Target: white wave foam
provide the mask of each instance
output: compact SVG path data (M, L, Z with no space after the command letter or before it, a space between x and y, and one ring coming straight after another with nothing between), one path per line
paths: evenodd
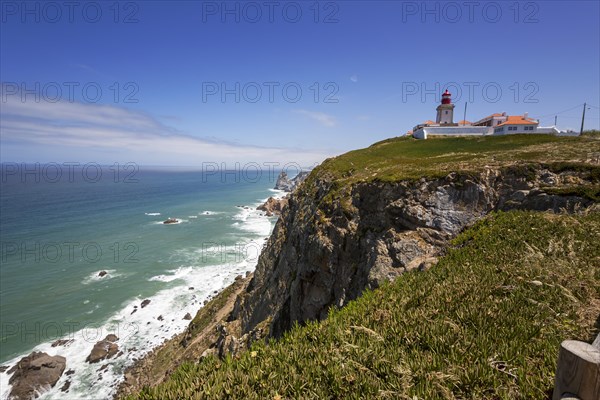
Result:
M255 208L265 202L260 202L246 208L241 208L238 213L233 216L233 219L240 222L233 222L232 226L243 231L255 234L261 236L268 236L272 228L272 222L267 218L265 218L263 212Z
M126 367L133 364L135 359L141 358L151 350L185 329L190 322L182 318L188 313L194 316L204 301L212 297L214 293L231 284L236 276L253 270L255 265L244 261L238 264L216 265L201 268L185 267L170 271L175 276L183 281L181 285L160 291L154 295L146 298L151 302L142 309L141 304L144 298L136 298L124 304L122 309L102 325L84 327L59 338L74 340L66 346L51 347L51 342L41 344L31 350L45 352L51 356L58 355L67 358L67 370L74 370L74 374L62 376L55 386L42 395L39 399L64 398L73 399L112 398ZM119 338L117 342L122 355L90 365L85 360L95 343L112 333L116 334ZM10 375L3 373L0 377L1 395L3 399L8 398L11 387L8 383ZM12 366L16 364L27 353L2 364ZM67 381L71 382L68 393L64 393L59 390ZM162 315L162 321L157 318Z
M183 319L186 313L195 314L203 302L228 285L238 276L254 270L262 245L272 229L272 222L255 209L258 203L254 207L242 208L234 216L236 229L261 236L254 240L246 239L241 245L251 256L228 258L222 264L199 267L188 266L198 264L199 252L220 252L230 255L240 251L239 245L215 246L203 249L185 250L191 259L189 264L150 278L151 282L182 282L148 297L151 302L142 309L141 303L145 298L136 298L123 305L122 309L99 326L78 327L66 335L36 346L32 351L41 351L53 355L60 355L67 358L67 370L74 370L71 375L64 374L55 386L41 396L41 400L55 398L83 399L96 398L112 398L118 385L123 379L124 370L166 340L185 330L190 322ZM120 338L117 343L123 355L93 364L84 361L96 343L112 332ZM7 399L12 387L8 383L10 375L3 373L0 377L0 396ZM100 278L97 270L83 281L89 283L103 279L121 276L114 270L106 270L108 274ZM59 338L74 340L69 345L52 347L50 343ZM12 366L30 351L2 364ZM68 380L70 384L69 392L64 393L59 390ZM203 215L215 215L223 212L205 211ZM164 224L158 220L155 224ZM187 222L179 219L178 223ZM92 312L100 306L96 305Z
M149 213L145 213L145 215L150 216L158 216L162 214L159 212L151 212Z
M290 193L283 190L275 189L269 189L270 192L274 193L271 197L275 198L276 199L281 199ZM266 198L265 201L267 200Z
M209 216L212 215L216 215L223 214L223 212L221 212L205 210L197 214L200 215L205 215Z

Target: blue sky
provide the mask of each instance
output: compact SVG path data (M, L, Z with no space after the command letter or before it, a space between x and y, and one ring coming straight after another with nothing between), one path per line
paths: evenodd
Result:
M402 134L423 120L434 119L440 93L448 86L456 96L455 120L461 119L467 101L467 119L473 121L495 112L528 113L546 126L552 125L557 114L559 129L579 129L584 101L591 105L586 114L586 129L600 129L600 3L596 1L520 1L472 2L354 1L164 2L160 1L98 2L27 2L2 0L1 4L0 75L2 83L0 155L3 162L132 162L157 165L198 165L204 162L296 162L309 166L324 158Z

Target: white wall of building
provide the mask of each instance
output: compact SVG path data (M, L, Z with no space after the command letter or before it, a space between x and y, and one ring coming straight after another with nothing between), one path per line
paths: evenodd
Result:
M517 124L519 125L506 125L498 127L492 128L495 135L517 134L524 133L529 134L536 133L540 133L542 132L537 132L536 125L523 125Z

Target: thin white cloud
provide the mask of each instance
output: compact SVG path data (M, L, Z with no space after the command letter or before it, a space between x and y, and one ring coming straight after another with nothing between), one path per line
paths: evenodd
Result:
M358 76L355 74L351 76L350 79L351 81L355 83L358 82Z
M165 165L196 165L204 161L233 162L288 162L292 160L302 165L308 165L322 160L332 154L322 151L308 151L296 149L258 146L250 144L235 144L212 138L202 138L184 134L164 124L147 114L111 105L87 104L72 102L22 102L19 96L9 96L3 98L0 114L0 139L2 143L3 160L12 155L3 148L11 146L23 150L41 149L47 154L40 154L40 158L49 159L52 149L60 148L62 154L72 154L74 159L78 157L91 157L95 154L105 158L110 155L125 154L132 161L143 163L161 163Z
M335 117L331 115L325 113L306 110L302 109L298 110L294 110L298 113L304 115L326 127L333 127L337 125L337 121Z

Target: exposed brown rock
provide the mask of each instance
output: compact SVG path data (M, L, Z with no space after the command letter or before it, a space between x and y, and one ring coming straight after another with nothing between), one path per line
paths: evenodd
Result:
M9 382L12 386L10 397L16 400L27 400L38 397L38 394L41 389L53 387L60 378L66 366L66 358L59 356L49 356L48 354L40 352L34 352L23 358L12 368L7 372L14 374L10 377Z
M267 216L280 215L283 209L287 205L288 199L286 198L278 199L272 198L274 197L269 197L267 201L263 204L257 207L257 210L265 211Z
M91 363L96 363L102 360L112 358L118 351L118 345L114 342L118 341L118 337L113 334L108 334L106 338L96 343L93 348L91 352L86 359L86 362Z
M152 300L146 299L144 300L143 300L141 304L141 308L143 308L148 305L151 301Z

